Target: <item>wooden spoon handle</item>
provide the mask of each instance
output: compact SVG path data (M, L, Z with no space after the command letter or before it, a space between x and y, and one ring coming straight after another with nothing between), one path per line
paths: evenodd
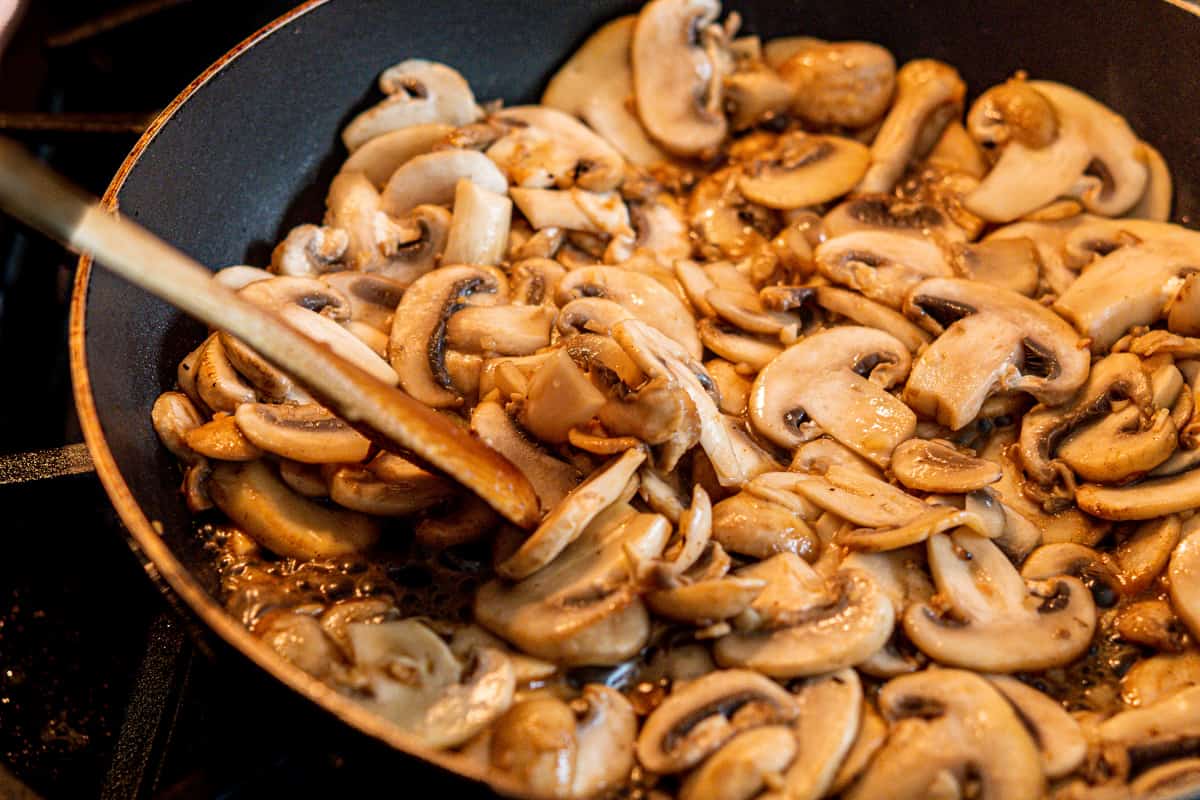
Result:
M539 518L539 504L530 482L511 463L451 421L396 388L387 385L334 354L327 346L309 339L274 314L252 304L214 281L209 270L141 227L104 210L96 200L28 155L20 146L0 138L0 208L78 251L92 253L97 263L209 325L228 331L280 368L295 377L338 415L384 445L410 451L479 495L500 514L521 527L530 528Z

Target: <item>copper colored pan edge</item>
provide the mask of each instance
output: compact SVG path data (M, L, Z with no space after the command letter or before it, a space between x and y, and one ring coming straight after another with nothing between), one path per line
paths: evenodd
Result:
M160 537L134 497L117 466L102 429L91 388L86 351L86 306L92 259L84 254L79 260L71 301L68 341L73 392L84 438L102 485L127 530L129 545L148 562L146 570L161 586L164 581L176 598L182 599L206 626L255 664L294 691L316 703L340 721L399 750L470 779L488 784L492 789L511 795L521 794L519 785L506 775L491 772L463 756L435 750L283 659L232 617L201 586ZM152 121L119 168L101 200L107 209L117 212L117 196L127 176L163 127L189 98L233 60L268 35L329 0L309 0L244 39L196 78Z

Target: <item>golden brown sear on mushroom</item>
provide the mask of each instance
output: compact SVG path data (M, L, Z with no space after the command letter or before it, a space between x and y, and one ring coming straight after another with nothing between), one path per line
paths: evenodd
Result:
M180 486L216 563L227 608L279 656L417 737L507 778L535 797L677 796L685 800L772 798L1157 798L1200 782L1200 395L1200 234L1170 223L1171 171L1114 110L1068 86L1019 73L966 106L967 86L951 64L901 60L877 44L746 34L715 0L654 0L595 31L553 77L539 105L482 104L452 66L411 58L380 75L381 99L342 131L349 156L328 191L326 215L288 233L266 267L230 266L217 279L461 426L521 471L535 490L541 514L528 531L505 522L490 506L409 453L384 450L319 404L303 386L230 335L216 331L179 364L178 385L154 403L152 425L185 471Z

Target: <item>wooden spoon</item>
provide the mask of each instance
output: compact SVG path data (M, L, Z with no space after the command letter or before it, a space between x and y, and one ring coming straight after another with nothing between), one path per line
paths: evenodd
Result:
M104 210L95 199L27 154L18 144L0 138L0 208L77 251L92 254L98 264L215 328L226 330L298 380L335 413L386 448L410 452L476 493L505 518L527 529L539 519L539 502L530 482L514 465L445 417L335 355L327 346L306 337L274 314L248 302L215 281L208 269L141 227Z

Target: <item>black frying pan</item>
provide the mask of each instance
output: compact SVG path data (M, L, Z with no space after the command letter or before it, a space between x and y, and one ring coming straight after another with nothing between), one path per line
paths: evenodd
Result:
M407 57L441 60L461 70L481 99L503 98L510 103L535 101L547 77L598 24L638 5L620 0L489 0L467 3L460 0L313 0L247 40L189 86L142 137L109 188L107 202L207 265L264 264L272 247L293 225L320 219L326 187L345 155L337 134L352 115L377 99L371 86L381 70ZM726 4L743 15L745 31L772 36L794 34L881 42L902 61L927 55L956 65L975 94L1024 68L1034 77L1063 81L1094 95L1126 116L1140 135L1164 153L1176 181L1175 217L1183 222L1200 219L1200 14L1179 0L1061 0L747 0ZM178 470L152 430L149 411L156 396L173 384L176 364L202 337L201 326L103 270L92 270L86 257L80 264L73 303L70 344L76 397L84 432L102 481L151 574L202 623L259 666L357 729L399 748L503 789L509 788L452 756L432 752L284 662L225 614L216 600L216 574L194 535L178 489Z

